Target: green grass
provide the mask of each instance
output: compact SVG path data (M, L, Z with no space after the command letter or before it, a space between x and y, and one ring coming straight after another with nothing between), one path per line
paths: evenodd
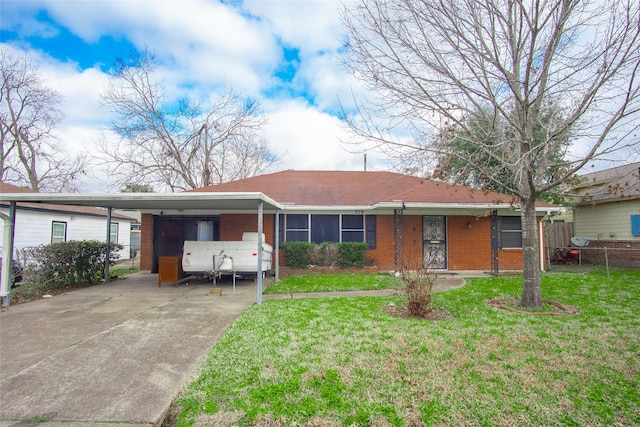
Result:
M345 291L364 290L394 289L400 286L401 282L393 276L386 274L373 274L369 275L357 274L338 274L334 275L318 275L292 276L278 281L269 286L263 294L278 294Z
M125 266L127 265L121 264L123 265L115 266L110 268L109 273L111 277L119 277L124 276L130 274L138 273L140 271L139 267Z
M564 302L580 309L578 315L555 317L515 313L488 307L486 300L521 295L522 277L502 277L474 279L465 287L433 295L434 305L454 315L447 321L428 321L393 317L384 310L393 297L373 297L271 300L245 311L212 349L199 374L175 403L180 410L178 425L242 425L271 426L308 425L316 426L511 425L578 426L640 425L640 271L618 270L608 279L602 270L584 274L548 274L543 276L543 298Z

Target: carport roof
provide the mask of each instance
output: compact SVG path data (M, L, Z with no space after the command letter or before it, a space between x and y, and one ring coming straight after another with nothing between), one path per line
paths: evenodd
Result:
M17 202L42 203L62 205L89 206L118 209L149 210L203 210L236 211L257 210L260 201L264 203L263 208L267 210L282 210L282 205L264 194L259 192L186 192L182 193L89 193L82 194L78 193L4 193L0 195L1 202Z

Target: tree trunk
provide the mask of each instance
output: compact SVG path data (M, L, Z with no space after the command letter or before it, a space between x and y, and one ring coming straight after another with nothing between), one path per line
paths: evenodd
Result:
M535 197L528 199L521 199L521 211L523 251L523 266L524 282L523 295L521 303L523 307L532 308L540 308L542 304L538 244L537 227L535 205Z

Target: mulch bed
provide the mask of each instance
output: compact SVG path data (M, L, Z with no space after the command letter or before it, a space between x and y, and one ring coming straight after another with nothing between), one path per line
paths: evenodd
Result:
M34 289L26 293L21 292L20 285L11 289L11 296L10 305L16 305L42 299L44 295L50 295L52 296L87 287L99 285L100 283L94 284L78 284L68 285L63 288L49 289Z

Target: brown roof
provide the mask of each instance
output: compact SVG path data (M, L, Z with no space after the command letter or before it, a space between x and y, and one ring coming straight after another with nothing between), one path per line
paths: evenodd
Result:
M39 203L34 203L18 202L17 205L20 208L48 211L65 212L82 215L100 216L107 218L107 210L95 207L62 205ZM20 187L0 181L0 205L8 206L8 203L2 200L2 194L7 193L38 193L37 191L30 189ZM135 219L129 216L113 212L111 217L135 221Z
M446 203L461 204L494 203L510 204L513 197L492 192L487 192L463 186L449 184L386 171L307 171L287 170L222 184L191 190L197 192L261 192L280 203L313 206L369 206L382 202L399 201L421 203Z

